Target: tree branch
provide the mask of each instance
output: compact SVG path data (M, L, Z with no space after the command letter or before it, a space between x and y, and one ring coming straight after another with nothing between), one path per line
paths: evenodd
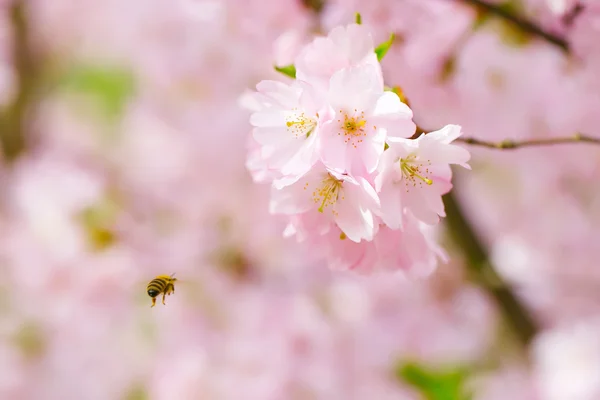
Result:
M479 0L457 0L471 5L483 11L496 16L514 25L523 31L538 37L558 47L566 53L570 53L570 45L564 38L546 31L532 22L520 16L514 14L497 4L490 4L485 1Z
M27 112L34 96L35 82L37 78L37 65L30 45L28 21L26 17L25 0L15 0L9 11L13 34L12 50L13 54L13 66L16 72L16 82L17 92L12 102L0 113L0 141L5 160L9 162L17 158L25 147L25 129Z
M460 137L454 140L457 142L462 142L466 144L500 150L511 150L526 147L543 146L560 144L579 143L588 143L598 145L600 145L600 138L593 137L581 134L578 133L570 137L555 138L537 139L518 141L508 139L500 142L494 142L482 140L470 137Z
M460 205L452 193L456 190L456 184L454 190L443 197L446 213L445 222L452 233L451 238L461 249L466 258L468 271L475 281L480 285L493 297L503 316L513 329L522 344L528 345L536 334L537 330L536 324L528 311L513 294L510 288L496 272L489 260L489 256L474 230L466 218Z

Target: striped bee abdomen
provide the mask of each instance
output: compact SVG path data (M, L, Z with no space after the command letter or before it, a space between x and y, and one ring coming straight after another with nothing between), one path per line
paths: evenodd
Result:
M174 293L174 282L178 280L172 276L175 274L170 276L166 275L160 275L154 278L147 286L147 293L152 299L152 306L153 308L156 302L156 297L162 293L162 303L165 304L165 296Z
M155 278L157 279L154 279L148 284L147 289L148 295L151 297L155 297L161 293L167 288L168 284L168 283L165 279L159 278Z

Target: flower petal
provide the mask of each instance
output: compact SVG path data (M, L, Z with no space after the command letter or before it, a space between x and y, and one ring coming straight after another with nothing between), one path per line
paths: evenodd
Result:
M368 110L372 108L371 105L375 103L383 91L382 85L380 85L378 71L373 65L364 65L362 66L345 68L335 73L332 77L330 81L329 99L332 107L336 110Z
M329 168L341 171L348 169L347 145L335 130L335 126L334 123L328 123L323 128L319 140L318 147L322 162Z

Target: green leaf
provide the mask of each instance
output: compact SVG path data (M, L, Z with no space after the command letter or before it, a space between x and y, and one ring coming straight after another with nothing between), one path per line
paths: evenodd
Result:
M384 151L388 149L389 147L389 146L386 142L384 145Z
M394 42L395 36L393 32L391 35L390 33L390 38L386 41L382 43L375 48L375 52L377 55L378 60L381 61L388 51Z
M358 25L362 24L362 19L361 14L357 12L355 16L355 20Z
M119 67L95 65L77 65L72 68L64 75L59 83L60 87L64 90L80 93L89 96L93 99L100 110L109 118L117 118L121 116L127 103L135 91L135 79L133 74L129 71Z
M297 78L296 77L296 70L295 65L291 64L289 65L281 67L275 66L274 65L275 70L293 79Z
M398 366L396 373L397 378L415 388L421 392L426 400L471 400L472 396L465 388L467 373L464 369L460 368L449 370L440 371L426 368L415 363L406 363Z

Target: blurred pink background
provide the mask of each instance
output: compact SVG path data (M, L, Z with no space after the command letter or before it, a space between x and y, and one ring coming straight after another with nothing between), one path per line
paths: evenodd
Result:
M465 0L327 0L321 9L318 1L188 0L4 0L0 2L0 130L3 147L0 182L0 400L298 400L302 399L559 400L600 400L600 147L592 144L571 144L503 151L471 146L473 171L457 171L453 193L487 252L486 268L495 268L536 325L535 335L524 342L502 313L492 284L474 273L469 249L459 244L462 233L443 223L434 233L451 257L429 278L411 282L395 275L366 275L330 270L318 250L282 238L283 222L268 213L269 187L253 183L245 167L250 113L240 105L243 94L264 79L283 79L272 67L291 63L298 48L317 34L353 22L357 11L380 43L394 31L398 39L382 62L387 86L401 85L421 126L434 129L450 123L461 125L468 136L493 141L571 136L577 132L599 137L600 7L593 1L527 0L491 1L487 3L527 20L569 43L561 47ZM176 292L152 309L145 285L158 274L177 276Z

